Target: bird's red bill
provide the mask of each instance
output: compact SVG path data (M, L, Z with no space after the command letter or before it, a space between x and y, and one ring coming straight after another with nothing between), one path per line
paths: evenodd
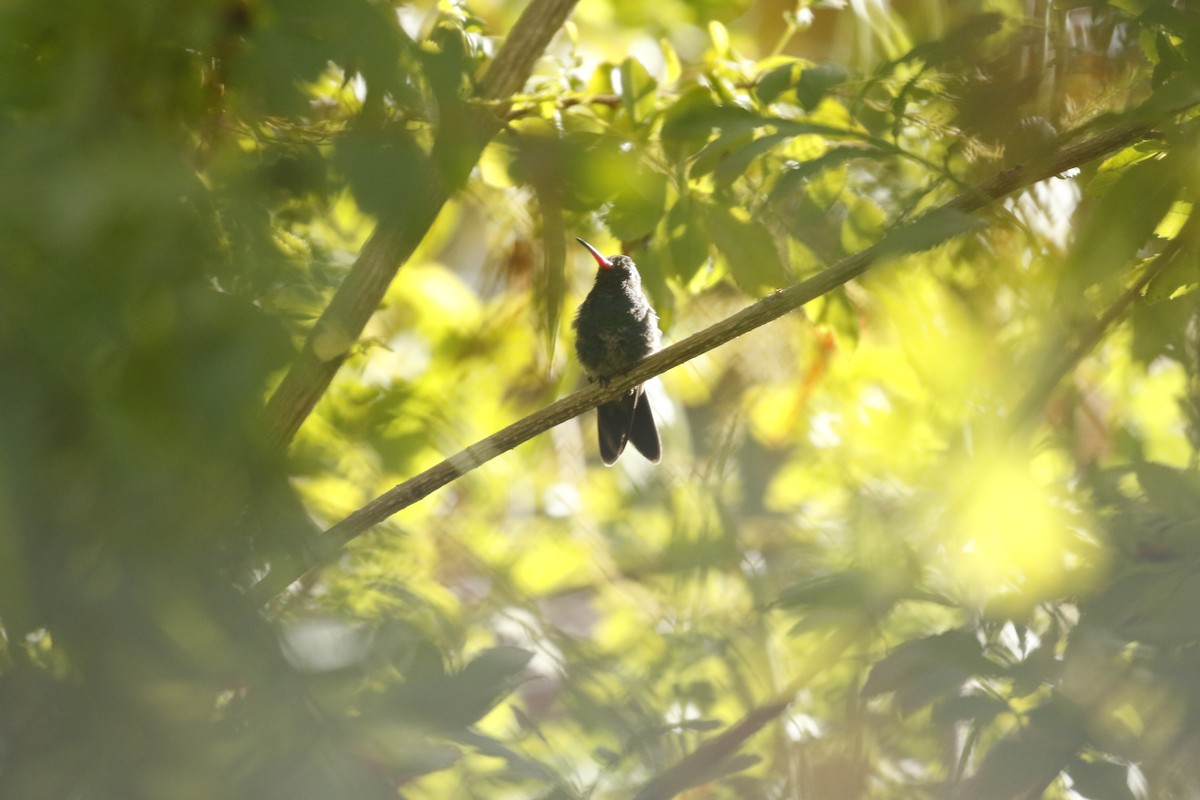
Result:
M608 269L612 266L606 258L595 248L581 238L576 237L576 240L588 250L594 257L601 268Z

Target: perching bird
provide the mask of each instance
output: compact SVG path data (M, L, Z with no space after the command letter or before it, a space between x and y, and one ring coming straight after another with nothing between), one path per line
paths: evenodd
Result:
M642 290L640 276L633 261L623 254L606 258L584 240L576 239L593 255L599 266L593 287L578 309L573 325L576 335L576 351L579 361L590 378L606 383L615 376L626 371L659 348L660 338L656 315ZM600 454L604 463L611 466L619 458L628 441L652 463L658 463L661 457L661 444L649 402L643 386L639 385L622 398L599 406L597 412Z

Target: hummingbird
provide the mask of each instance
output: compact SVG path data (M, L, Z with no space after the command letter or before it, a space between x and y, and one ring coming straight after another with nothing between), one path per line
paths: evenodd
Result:
M578 242L591 253L598 265L594 286L578 308L574 321L576 355L589 378L606 384L613 377L632 368L637 362L659 349L661 335L657 324L658 318L642 290L640 275L632 259L625 255L615 255L607 258L580 237ZM661 445L652 411L643 385L637 385L620 399L600 405L597 410L599 449L604 465L613 466L629 442L652 463L659 463L661 456Z

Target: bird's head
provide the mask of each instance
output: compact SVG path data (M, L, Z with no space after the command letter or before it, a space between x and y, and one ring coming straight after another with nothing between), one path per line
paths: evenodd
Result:
M627 279L631 277L640 279L633 260L627 256L620 254L606 258L598 250L581 238L577 237L577 241L586 248L596 261L602 274L610 274L614 273L622 279Z

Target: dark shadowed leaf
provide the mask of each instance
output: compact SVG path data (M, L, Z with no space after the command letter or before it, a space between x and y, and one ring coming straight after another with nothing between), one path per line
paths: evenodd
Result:
M982 648L974 633L962 630L952 630L944 633L903 643L872 668L861 691L865 697L892 692L896 693L896 702L902 712L911 712L940 697L957 694L968 680L995 674L999 668L984 656Z
M978 723L988 723L999 715L1009 710L1008 704L1002 699L992 695L979 693L973 693L946 697L934 703L931 712L931 718L935 723L952 724L967 721Z
M1134 466L1134 471L1143 490L1159 512L1165 514L1178 521L1188 521L1200 519L1200 476L1195 471L1178 469L1154 462L1142 462Z
M405 682L389 689L380 702L372 706L372 712L396 715L412 724L420 723L442 731L458 730L475 722L490 711L502 697L516 686L514 676L521 671L532 657L531 652L514 647L498 647L484 651L459 672L444 673L432 654L420 662L408 665Z
M953 238L980 229L984 223L976 217L953 209L941 209L923 215L910 223L902 225L890 231L878 245L880 258L898 257L934 248Z
M1174 76L1164 81L1137 110L1136 117L1152 124L1160 122L1164 117L1178 112L1200 102L1200 81L1195 73L1197 67L1193 67L1193 74L1185 74Z
M805 65L805 62L796 61L773 69L760 78L755 88L755 93L763 103L770 104L786 94L782 99L793 99L807 111L813 111L829 91L844 82L851 75L846 68L835 64Z
M1044 790L1070 762L1070 755L1060 750L1042 747L1035 743L1018 738L1004 739L989 750L981 768L962 788L955 796L961 800L1011 800L1022 797L1041 797Z
M1005 15L998 13L985 13L969 18L964 24L947 34L942 39L917 45L908 53L899 59L900 63L908 61L922 61L926 67L934 67L950 60L974 58L982 41L1000 30L1005 21Z
M735 148L717 164L714 176L718 184L727 185L741 177L750 167L757 160L791 137L787 134L776 133L761 136L739 147Z
M1136 794L1130 787L1128 766L1107 761L1084 761L1080 760L1068 768L1068 772L1072 779L1072 790L1088 800L1137 800L1145 794Z
M808 111L813 111L830 91L846 81L850 76L850 71L840 65L832 64L821 64L806 69L801 73L800 78L795 87L796 97L802 107Z
M688 172L689 178L696 179L712 173L723 161L729 158L731 153L748 146L754 142L754 130L736 127L729 131L723 132L705 146L695 155Z
M796 83L805 68L805 62L799 61L794 61L774 68L760 77L755 86L755 94L762 103L769 104L773 102Z
M430 174L428 157L412 136L403 129L354 130L339 138L334 150L333 162L346 177L357 201L363 210L376 215L407 214L416 195L410 188L421 176Z
M1200 572L1187 562L1170 561L1164 564L1154 563L1139 565L1126 571L1087 605L1091 620L1105 625L1125 639L1163 646L1185 645L1200 639L1200 616L1193 611L1200 603Z
M498 686L506 683L510 678L523 670L535 654L531 651L512 646L501 646L485 650L468 664L460 674L463 679L472 684L484 686Z
M746 109L736 106L717 104L708 90L701 87L693 87L683 94L665 113L661 134L665 146L676 152L686 153L694 151L705 143L714 130L719 129L726 133L736 130L748 132L764 124L763 118Z
M867 599L873 594L872 587L877 581L870 573L849 571L829 575L821 576L785 589L778 601L778 606L790 608L825 607L835 606L848 607L864 607L867 603Z

